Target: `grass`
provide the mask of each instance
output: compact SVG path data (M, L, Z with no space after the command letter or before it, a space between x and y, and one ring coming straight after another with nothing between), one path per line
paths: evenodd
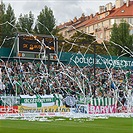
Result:
M79 121L71 120L71 121L67 119L68 120L61 120L56 121L56 120L49 122L30 121L22 120L0 120L0 133L133 133L133 122L132 118L110 118L108 119L96 119L93 121Z

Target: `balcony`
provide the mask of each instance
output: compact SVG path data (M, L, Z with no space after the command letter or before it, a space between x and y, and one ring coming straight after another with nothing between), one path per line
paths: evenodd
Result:
M96 27L95 32L98 32L102 30L101 28L97 28Z
M110 29L109 26L105 26L104 29L105 31Z

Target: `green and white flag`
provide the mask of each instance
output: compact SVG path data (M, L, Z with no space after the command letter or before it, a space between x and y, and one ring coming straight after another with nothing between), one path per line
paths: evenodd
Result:
M45 96L35 95L31 96L27 95L20 95L20 102L22 106L31 107L38 107L53 106L55 103L55 99L53 95L52 94L50 95L43 95Z
M101 106L114 105L115 103L115 99L113 98L105 98L101 97L103 98L92 98L91 101L91 105L97 106Z

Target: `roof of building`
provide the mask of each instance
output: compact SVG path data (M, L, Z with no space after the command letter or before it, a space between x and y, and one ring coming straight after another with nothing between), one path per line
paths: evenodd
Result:
M61 29L68 27L66 26L70 27L71 25L74 26L70 28L69 27L69 31L73 30L73 28L73 27L77 28L79 28L85 26L85 27L99 22L102 21L103 21L110 18L116 18L128 16L127 17L133 16L133 1L130 1L129 4L128 8L126 4L126 3L122 6L119 8L115 8L115 7L111 10L98 14L100 13L96 13L95 16L91 15L90 16L86 16L85 19L80 19L83 17L80 17L80 18L75 21L77 22L72 21L72 20L63 24L59 25L58 28ZM99 15L104 14L102 13L107 13L108 11L108 15L107 16L100 19L99 20Z
M129 16L133 16L133 1L131 1L130 0L129 5L127 8L126 3L121 7L113 10L115 11L108 16L110 17L116 17Z
M107 12L109 12L109 16L108 14L105 18L99 19L97 19L96 15L91 22L86 25L87 26L94 24L92 23L97 23L102 21L105 20L109 19L110 18L119 18L120 17L121 18L127 16L127 17L132 16L133 18L133 1L130 1L130 3L128 7L126 6L126 2L122 7L118 8L114 8L111 10Z

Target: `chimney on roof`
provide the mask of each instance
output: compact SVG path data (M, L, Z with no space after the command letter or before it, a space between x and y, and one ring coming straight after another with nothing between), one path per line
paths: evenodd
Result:
M90 18L90 16L87 16L86 19L89 20Z
M85 14L83 12L81 17L85 17Z
M131 0L127 0L126 2L126 6L129 7L129 1Z
M112 3L111 2L107 4L106 5L105 7L106 11L111 10L112 10Z
M80 21L84 21L85 20L85 16L83 12L81 16L79 19Z
M93 14L91 14L90 17L91 20L93 18Z
M112 6L113 7L111 2L110 2L108 7L109 9L107 10L112 10Z
M71 19L67 22L70 24L74 23L73 22Z
M61 25L64 25L66 23L62 22Z
M116 0L115 4L116 8L119 8L124 5L124 1L122 0Z
M110 3L106 4L105 8L107 12L109 9L109 4Z
M98 16L98 12L94 15L97 16Z
M73 20L74 23L77 22L77 18L76 16Z
M103 13L105 11L105 7L103 6L99 6L99 13Z

